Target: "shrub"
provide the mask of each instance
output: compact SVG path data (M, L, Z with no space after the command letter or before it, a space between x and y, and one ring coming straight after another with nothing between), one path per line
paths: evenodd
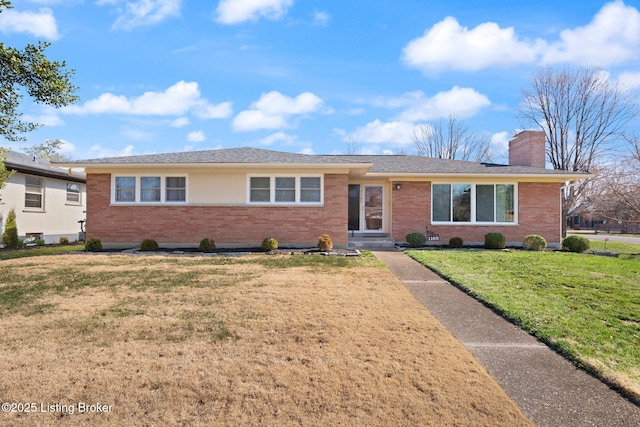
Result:
M5 247L11 248L15 248L20 246L19 242L17 226L16 219L16 215L14 209L11 209L7 216L5 227L4 231L2 235L2 242Z
M199 248L199 250L203 252L208 252L216 248L215 243L213 239L209 238L205 238L200 241Z
M424 234L415 232L414 233L410 233L406 235L406 240L410 247L415 248L421 247L425 245L426 241L426 238Z
M584 252L590 248L590 242L587 238L580 236L569 236L562 241L562 248L568 251L578 253Z
M159 247L158 243L155 240L151 239L145 239L141 244L141 251L156 251Z
M86 250L91 252L98 251L102 250L102 244L100 239L99 238L91 237L85 244L85 248Z
M464 243L463 239L459 237L452 237L449 241L449 246L452 248L462 248Z
M59 244L64 245L68 245L70 243L68 238L63 236L64 237L60 237L59 242Z
M487 233L485 236L485 245L484 245L486 249L504 249L506 246L506 239L502 233Z
M541 251L545 249L547 245L547 241L540 235L533 234L525 237L523 244L523 248L527 250L537 251Z
M275 238L271 237L266 237L268 238L264 238L261 245L261 249L265 251L270 251L274 250L278 248L278 242Z
M38 246L44 246L45 244L45 240L43 239L38 239L35 241L35 245Z
M317 246L321 251L323 251L327 252L332 250L333 248L333 243L331 238L328 234L324 234L319 238Z

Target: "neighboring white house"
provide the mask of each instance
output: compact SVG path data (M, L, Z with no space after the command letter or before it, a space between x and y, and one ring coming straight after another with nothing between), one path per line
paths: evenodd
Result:
M85 220L86 202L86 194L85 175L77 173L69 174L67 169L52 166L50 162L12 151L8 151L0 157L4 157L6 169L16 171L0 191L0 232L4 231L7 216L11 208L15 210L19 238L28 242L42 239L47 243L58 243L61 237L66 237L72 242L78 240L81 225L79 221Z

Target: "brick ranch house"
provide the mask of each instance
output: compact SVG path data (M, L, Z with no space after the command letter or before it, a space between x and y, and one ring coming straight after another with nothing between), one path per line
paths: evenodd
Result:
M211 236L219 247L258 246L264 237L275 237L282 246L315 246L321 234L330 234L336 247L347 247L352 236L386 236L401 243L409 232L425 232L425 227L440 236L440 243L447 243L450 237L459 236L468 244L483 244L486 232L502 232L509 244L520 245L528 234L540 234L553 246L561 242L561 188L564 183L585 178L589 175L545 169L545 142L543 132L523 131L510 142L510 165L501 165L403 155L307 155L250 148L243 148L106 158L63 163L68 168L85 168L87 191L87 238L99 237L105 247L135 247L145 238L155 239L162 247L197 246L201 239Z

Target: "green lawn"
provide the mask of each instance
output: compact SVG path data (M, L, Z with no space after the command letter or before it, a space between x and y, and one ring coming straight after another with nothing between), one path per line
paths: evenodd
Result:
M618 258L593 255L555 252L443 250L407 251L411 256L503 314L512 321L577 362L631 393L640 399L640 257L627 255ZM631 253L639 253L637 246Z
M39 246L20 249L6 249L0 250L0 260L4 260L27 257L49 255L65 252L84 250L84 244L78 244L74 245L65 245L43 246Z
M613 252L621 254L633 254L640 255L640 245L624 242L604 241L594 240L590 240L590 249L595 251L606 252Z

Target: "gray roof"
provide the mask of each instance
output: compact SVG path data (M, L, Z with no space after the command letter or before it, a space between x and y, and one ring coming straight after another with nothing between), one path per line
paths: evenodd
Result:
M13 151L7 149L5 153L0 153L0 159L5 158L4 164L7 169L33 175L49 177L61 179L69 181L80 182L86 182L85 174L76 172L70 175L67 169L52 165L49 161Z
M254 164L285 165L289 164L302 165L356 165L367 170L366 174L396 175L431 174L504 175L537 175L556 176L587 177L588 174L575 173L557 170L519 166L514 166L435 158L413 155L309 155L245 147L238 148L157 154L102 158L62 163L67 166L87 167L98 166L193 164Z

